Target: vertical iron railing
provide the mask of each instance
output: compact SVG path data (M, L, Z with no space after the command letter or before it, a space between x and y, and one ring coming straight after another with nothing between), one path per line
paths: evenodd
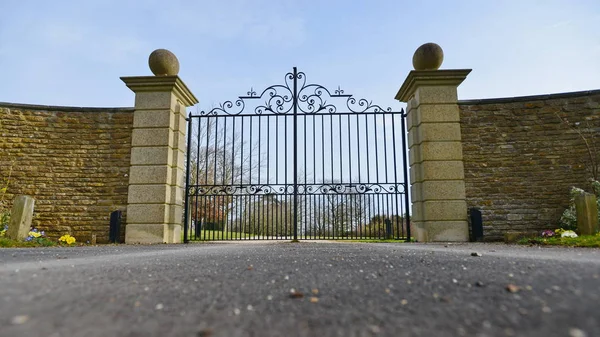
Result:
M228 101L208 111L187 117L188 124L184 224L184 242L194 239L205 240L249 240L350 239L410 239L410 204L408 198L405 112L382 108L365 99L356 99L339 88L331 92L321 85L307 84L305 74L294 69L286 75L284 84L270 86L258 94L252 89L235 101ZM401 124L401 144L397 144L397 115ZM397 152L397 146L402 146L401 156ZM335 101L345 102L336 105Z
M407 124L407 114L403 112L401 124L402 128L402 160L404 164L403 170L403 174L405 190L405 196L404 198L406 211L405 222L406 220L407 238L407 242L411 241L410 213L410 202L408 196L408 164L409 158L407 154L407 144L406 139L407 135L405 122Z
M294 134L293 138L294 146L293 150L294 154L294 168L293 172L294 178L294 217L293 215L294 236L293 240L296 241L298 240L297 234L298 214L298 146L297 141L298 137L297 133L298 95L298 90L297 85L298 75L297 68L293 66L293 91L292 95L293 115L293 126Z

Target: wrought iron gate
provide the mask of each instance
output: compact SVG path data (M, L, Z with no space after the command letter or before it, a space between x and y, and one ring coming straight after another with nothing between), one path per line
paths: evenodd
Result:
M187 173L185 191L184 240L216 240L391 239L410 239L410 222L407 183L405 112L382 108L364 99L357 99L338 88L332 91L320 85L307 83L305 74L294 67L292 72L287 73L283 84L270 86L261 92L251 90L234 101L227 101L212 109L188 117Z

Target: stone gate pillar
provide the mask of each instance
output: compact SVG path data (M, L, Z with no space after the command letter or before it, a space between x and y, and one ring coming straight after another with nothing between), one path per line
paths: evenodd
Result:
M470 69L450 70L438 70L443 60L443 51L437 44L429 43L418 48L413 57L413 63L415 70L411 71L402 85L395 98L400 101L407 103L407 119L412 209L412 219L416 233L417 240L421 242L436 241L469 241L469 235L465 191L459 108L457 104L457 88L471 71Z
M126 233L125 238L126 243L181 243L181 235L186 144L186 108L199 102L178 76L179 64L175 55L165 49L158 49L151 54L149 60L150 69L156 76L125 77L121 78L135 94L135 108L132 134L131 161L129 180Z

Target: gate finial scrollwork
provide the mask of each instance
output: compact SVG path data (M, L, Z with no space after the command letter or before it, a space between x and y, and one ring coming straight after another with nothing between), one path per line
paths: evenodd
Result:
M392 113L391 107L384 108L365 99L358 99L349 94L345 94L339 85L333 92L320 84L307 84L305 72L287 72L284 78L284 83L270 86L258 93L252 86L245 96L240 96L236 101L226 101L208 111L201 111L199 115L242 115L248 102L254 100L263 101L255 106L253 110L255 115L272 114L280 115L293 113L306 114L328 113L333 114L338 113L343 103L337 105L333 103L337 99L346 99L344 110L339 113Z

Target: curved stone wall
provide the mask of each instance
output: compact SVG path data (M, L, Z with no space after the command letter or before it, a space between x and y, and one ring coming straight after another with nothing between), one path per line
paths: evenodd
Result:
M133 119L133 108L86 108L47 106L0 103L0 178L0 183L9 180L8 188L1 206L9 208L15 195L25 194L33 196L36 200L33 225L53 237L70 232L77 240L85 242L95 234L99 243L108 241L109 225L109 212L119 209L126 212L130 162L131 134ZM125 226L123 222L121 229L123 234Z
M569 203L569 192L571 185L590 190L590 157L584 141L577 131L568 127L561 119L566 120L597 147L596 159L600 161L600 90L589 91L524 97L463 101L459 101L464 163L466 195L468 208L477 207L482 210L485 238L490 240L501 239L506 231L534 232L556 227L562 213Z

